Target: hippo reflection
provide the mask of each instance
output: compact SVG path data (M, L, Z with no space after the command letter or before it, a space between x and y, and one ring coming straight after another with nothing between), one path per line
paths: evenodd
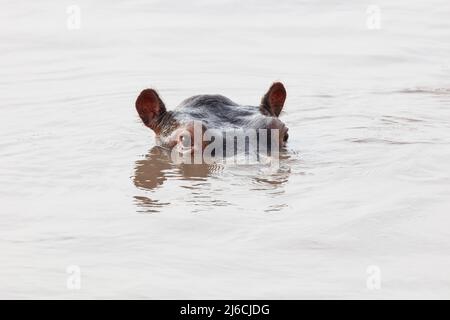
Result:
M169 153L164 149L158 146L154 146L149 152L144 159L136 161L135 168L135 173L133 179L134 183L138 188L150 190L154 189L161 185L166 181L168 176L176 174L180 176L181 179L198 180L205 179L212 172L217 171L217 165L202 164L176 165L171 162Z

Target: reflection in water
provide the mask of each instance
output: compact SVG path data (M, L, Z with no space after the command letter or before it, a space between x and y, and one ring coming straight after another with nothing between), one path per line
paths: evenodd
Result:
M288 181L289 174L291 173L291 168L289 164L289 161L291 158L288 152L284 151L279 153L280 166L278 170L271 174L258 174L253 178L256 185L258 185L251 190L267 190L268 188L272 189L277 189L281 186ZM282 194L283 190L282 189L277 192Z
M173 168L170 162L169 156L162 148L155 147L150 150L145 159L136 161L134 180L136 187L150 190L155 188L160 185L162 185L167 178L163 171Z
M176 165L171 161L169 152L157 146L152 148L143 160L136 161L135 168L135 172L133 180L136 187L149 191L153 191L164 184L165 181L170 178L195 182L182 188L192 189L191 199L185 201L189 202L200 203L210 200L209 192L197 191L206 185L207 188L209 184L204 184L209 174L218 170L218 165L198 164L184 164ZM171 204L168 202L162 202L156 199L152 199L146 196L134 196L135 204L140 208L139 212L154 213L159 212L161 208ZM220 206L220 201L213 200L210 202Z
M207 176L212 172L217 171L217 165L199 164L184 164L176 165L171 162L169 153L164 149L156 146L150 150L145 159L136 161L134 180L135 185L140 188L150 190L154 189L163 184L169 177L174 176L178 177L184 180L195 180L204 181Z
M138 212L154 213L171 204L170 202L154 199L159 188L170 179L187 182L188 183L177 187L189 192L183 199L183 205L192 206L191 212L197 212L210 210L214 207L221 207L235 205L236 198L255 192L263 192L267 195L275 198L284 192L283 186L288 180L291 170L291 158L288 152L284 151L280 153L280 167L275 170L264 164L249 165L217 164L175 164L171 161L169 153L164 149L156 146L151 149L144 159L136 160L133 181L136 187L142 190L149 191L145 196L140 195L134 197L134 202L139 208ZM275 203L270 205L263 211L268 212L279 211L288 206L285 203ZM220 175L220 181L209 179ZM237 196L230 193L230 187Z
M138 210L138 212L153 213L159 212L158 208L160 208L169 205L170 203L159 202L159 200L153 200L147 197L141 196L136 196L134 197L136 205L137 204L142 210Z

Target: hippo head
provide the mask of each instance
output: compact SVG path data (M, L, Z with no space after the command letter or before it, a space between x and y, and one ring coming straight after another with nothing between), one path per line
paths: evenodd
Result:
M286 91L282 83L276 81L262 98L259 106L240 105L221 95L196 95L185 100L174 110L168 110L158 94L154 89L146 89L141 92L136 101L136 108L139 116L145 125L154 131L158 145L170 149L175 148L186 151L192 152L197 148L205 148L209 143L203 140L199 142L195 131L200 130L200 136L207 131L224 132L228 130L248 129L260 132L265 130L270 131L276 130L280 148L284 146L288 138L288 130L284 123L278 118L283 108L286 97Z

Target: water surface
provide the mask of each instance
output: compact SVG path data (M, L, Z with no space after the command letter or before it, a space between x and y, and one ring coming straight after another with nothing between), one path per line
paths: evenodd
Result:
M449 298L450 286L450 217L450 5L448 1L379 1L381 28L373 31L366 26L368 3L355 1L289 1L208 1L133 1L22 2L6 0L0 13L1 126L0 153L0 298ZM220 93L239 103L255 106L273 81L283 81L289 93L281 119L288 125L291 138L276 171L265 165L232 166L222 165L175 166L155 147L153 133L142 125L133 106L140 89L156 87L169 110L191 95ZM81 29L72 31L66 28L66 6L74 4L81 8ZM72 265L81 267L81 290L68 290L66 267ZM367 288L367 267L374 265L381 270L381 290Z

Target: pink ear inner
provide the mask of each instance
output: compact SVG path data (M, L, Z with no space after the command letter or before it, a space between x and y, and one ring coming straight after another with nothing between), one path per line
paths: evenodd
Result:
M277 116L281 113L282 108L283 108L286 97L286 91L282 83L278 82L277 82L273 84L269 90L268 95L268 100L269 106L274 114Z
M163 111L164 107L161 102L155 90L151 89L146 89L141 92L136 101L136 109L138 113L144 124L151 127L151 122Z

